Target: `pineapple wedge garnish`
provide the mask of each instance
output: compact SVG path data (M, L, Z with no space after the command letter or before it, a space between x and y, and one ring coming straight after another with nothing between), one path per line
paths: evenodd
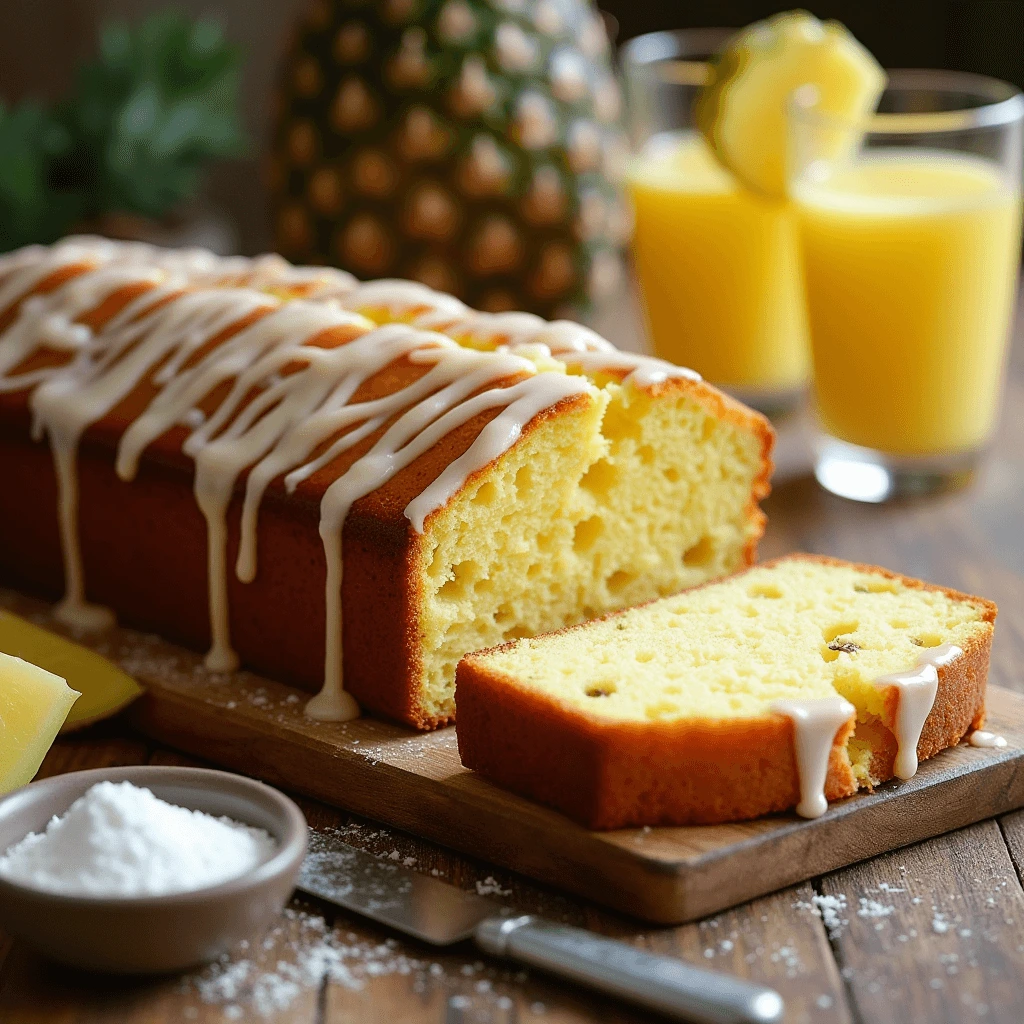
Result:
M68 686L64 679L19 658L0 653L0 794L19 788L32 780L79 694Z
M844 121L858 119L873 111L886 84L886 74L870 53L837 21L822 22L806 11L784 12L740 30L713 62L708 79L697 99L694 112L696 123L722 163L748 187L766 195L783 198L787 193L787 114L792 95L800 88L818 110ZM833 157L855 145L848 132L833 131L820 156Z
M62 725L61 732L70 732L111 716L124 708L143 692L137 682L101 655L16 615L0 610L0 651L13 655L71 682L80 695Z

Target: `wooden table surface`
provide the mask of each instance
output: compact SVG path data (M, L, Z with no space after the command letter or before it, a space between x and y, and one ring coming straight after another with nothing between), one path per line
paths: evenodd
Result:
M505 904L623 938L639 946L768 983L785 995L789 1023L979 1021L1018 1024L1024 1019L1024 811L1006 815L811 881L685 927L662 929L643 926L510 874L327 807L302 801L312 827L341 829L352 844L401 860L465 888L480 887ZM326 905L296 899L280 923L261 943L211 972L154 981L113 981L80 976L52 967L0 935L0 1023L5 1024L153 1024L157 1022L253 1020L297 1024L495 1024L639 1021L640 1015L532 973L508 971L464 948L445 954L399 939ZM770 524L761 551L763 558L799 549L883 564L896 570L990 597L1000 604L990 679L1024 692L1021 664L1024 653L1024 336L1018 327L1000 431L984 470L968 492L880 507L856 505L823 493L809 474L804 427L799 417L780 427L779 472L766 508ZM116 721L55 744L40 771L43 776L89 767L142 763L193 763L166 749L154 748ZM814 897L845 898L831 932L812 910Z

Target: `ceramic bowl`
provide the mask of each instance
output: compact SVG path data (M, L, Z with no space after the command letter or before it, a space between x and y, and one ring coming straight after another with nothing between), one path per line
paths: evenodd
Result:
M127 782L149 789L162 800L264 829L278 841L272 857L236 879L192 891L153 897L102 897L55 894L0 879L0 930L26 943L53 960L82 969L127 974L173 972L213 960L241 941L261 935L280 913L290 895L307 846L307 826L301 810L288 797L263 783L230 773L206 769L157 766L136 766L80 771L35 782L0 800L0 855L31 832L42 832L53 815L61 815L96 782Z

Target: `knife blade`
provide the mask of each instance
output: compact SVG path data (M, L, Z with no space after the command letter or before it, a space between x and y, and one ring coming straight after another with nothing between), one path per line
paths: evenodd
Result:
M515 960L677 1019L698 1024L772 1024L782 1019L784 1007L781 997L770 988L643 951L622 942L524 914L516 914L494 902L346 844L336 835L310 830L310 850L300 870L296 888L435 946L446 946L470 940L490 955Z

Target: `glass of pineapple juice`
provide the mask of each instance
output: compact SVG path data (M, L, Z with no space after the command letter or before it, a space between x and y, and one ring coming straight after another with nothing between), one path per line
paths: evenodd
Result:
M765 412L778 413L792 406L806 390L810 361L795 215L788 201L764 198L745 188L720 164L693 126L692 105L707 72L706 58L722 46L731 30L706 29L654 33L636 38L625 45L622 56L633 151L626 178L635 218L633 253L651 345L657 356L692 367L710 381Z
M971 478L996 421L1020 258L1023 95L1010 84L955 71L894 71L876 113L857 125L826 119L797 93L790 109L790 193L798 212L814 367L814 398L822 431L817 447L816 476L824 488L848 498L870 501L961 486Z

